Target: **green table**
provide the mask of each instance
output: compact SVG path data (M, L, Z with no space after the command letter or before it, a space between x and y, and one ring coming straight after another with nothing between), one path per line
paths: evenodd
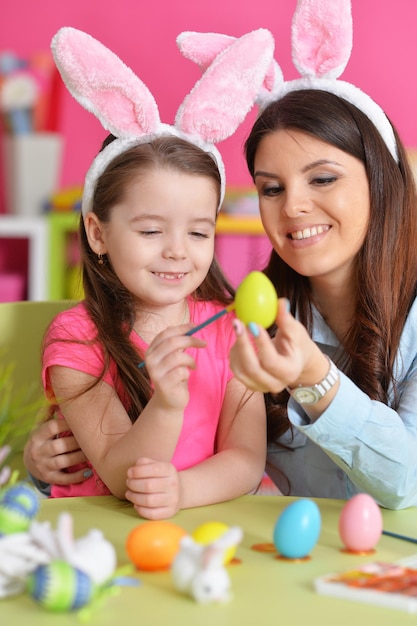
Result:
M271 542L273 528L280 512L296 499L273 496L247 496L227 503L183 511L171 520L191 533L198 525L208 521L220 521L230 525L240 525L244 531L244 538L235 555L241 563L229 565L228 570L232 582L233 600L227 604L200 605L174 590L169 572L145 573L140 571L136 575L143 583L138 587L123 587L118 595L108 598L87 624L94 626L235 626L334 625L359 626L367 624L386 626L416 623L417 616L394 610L319 595L314 591L313 582L316 577L332 572L340 572L373 560L394 561L411 556L417 551L417 545L382 535L373 556L359 556L344 553L338 530L338 520L344 501L316 499L322 515L322 532L309 560L302 562L288 562L277 559L274 553L253 551L252 545ZM106 496L100 497L43 500L38 520L50 520L54 528L58 515L63 511L69 511L74 519L74 535L79 538L92 528L99 528L115 547L118 555L118 567L128 563L124 542L130 530L144 521L139 518L130 504ZM61 614L51 613L41 608L27 594L0 601L1 623L6 625L59 626L81 623L76 614L69 613ZM417 508L412 508L402 511L383 511L384 529L406 535L417 536Z

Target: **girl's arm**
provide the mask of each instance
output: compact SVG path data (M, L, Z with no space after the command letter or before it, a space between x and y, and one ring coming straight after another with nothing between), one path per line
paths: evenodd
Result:
M261 480L265 468L266 450L266 427L265 406L263 394L250 392L236 379L231 379L228 384L218 427L216 452L213 456L193 467L179 472L169 463L161 463L150 458L140 459L128 472L126 499L132 501L140 516L151 519L160 519L171 517L180 509L206 505L224 501L255 491Z
M163 461L169 461L173 455L182 426L184 409L188 401L188 380L190 371L195 366L193 358L184 350L190 346L201 347L206 344L199 339L183 333L190 328L185 326L164 330L151 345L145 361L154 384L154 393L138 420L132 425L128 415L114 388L102 381L80 395L80 391L85 389L96 380L86 373L63 366L49 367L49 375L55 398L59 399L60 409L81 449L103 481L114 495L120 498L125 498L127 469L134 464L139 457L150 457Z

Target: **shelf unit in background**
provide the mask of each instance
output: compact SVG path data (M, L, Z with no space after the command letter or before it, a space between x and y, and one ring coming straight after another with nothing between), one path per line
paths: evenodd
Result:
M78 231L80 216L79 212L52 212L32 217L6 215L0 216L0 250L3 239L28 238L27 297L30 300L47 300L78 299L82 297L81 280L76 255L70 255L69 248L74 245L74 237L78 237ZM247 273L255 269L262 269L266 263L271 247L258 217L220 214L218 218L216 232L216 256L230 282L236 287Z
M26 299L40 301L65 299L73 295L66 292L66 275L71 268L67 261L67 236L77 233L79 220L79 213L50 213L33 217L5 215L0 215L0 251L3 240L27 239L28 245L28 258L27 267L22 269L27 278ZM0 274L0 290L1 288L1 272ZM74 293L74 298L78 297Z
M47 253L49 244L49 238L48 225L45 219L37 216L32 217L4 215L0 217L0 239L28 239L28 266L26 270L27 282L27 299L32 300L44 300L48 299L48 257Z

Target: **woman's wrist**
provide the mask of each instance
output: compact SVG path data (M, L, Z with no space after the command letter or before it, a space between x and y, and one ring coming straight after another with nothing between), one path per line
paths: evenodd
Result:
M327 373L316 382L311 384L299 383L296 386L286 387L292 397L301 405L315 405L323 399L333 388L339 382L339 373L337 368L329 357L325 356L327 363Z

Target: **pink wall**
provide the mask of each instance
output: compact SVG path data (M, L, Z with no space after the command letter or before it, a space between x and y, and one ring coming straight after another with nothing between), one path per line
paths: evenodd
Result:
M105 2L101 0L71 0L64 2L53 0L20 0L20 3L4 2L0 23L0 48L12 50L22 56L47 48L53 35L60 26L69 25L87 31L114 51L140 75L155 96L164 122L172 123L177 108L200 74L194 64L180 56L174 40L181 30L215 31L238 36L259 27L269 28L275 36L277 57L287 78L295 78L297 74L291 62L290 49L290 22L297 0L257 0L253 2L237 0L168 0L164 2L148 2L144 0L120 0ZM352 0L354 27L354 42L352 56L343 77L364 89L381 104L397 127L407 147L417 147L417 84L416 78L417 46L417 3L413 0L386 2L379 0ZM93 116L85 111L65 92L62 102L61 129L66 142L61 184L79 184L105 133ZM220 144L226 165L229 183L235 185L250 184L242 156L242 146L253 112L247 122L234 137Z

